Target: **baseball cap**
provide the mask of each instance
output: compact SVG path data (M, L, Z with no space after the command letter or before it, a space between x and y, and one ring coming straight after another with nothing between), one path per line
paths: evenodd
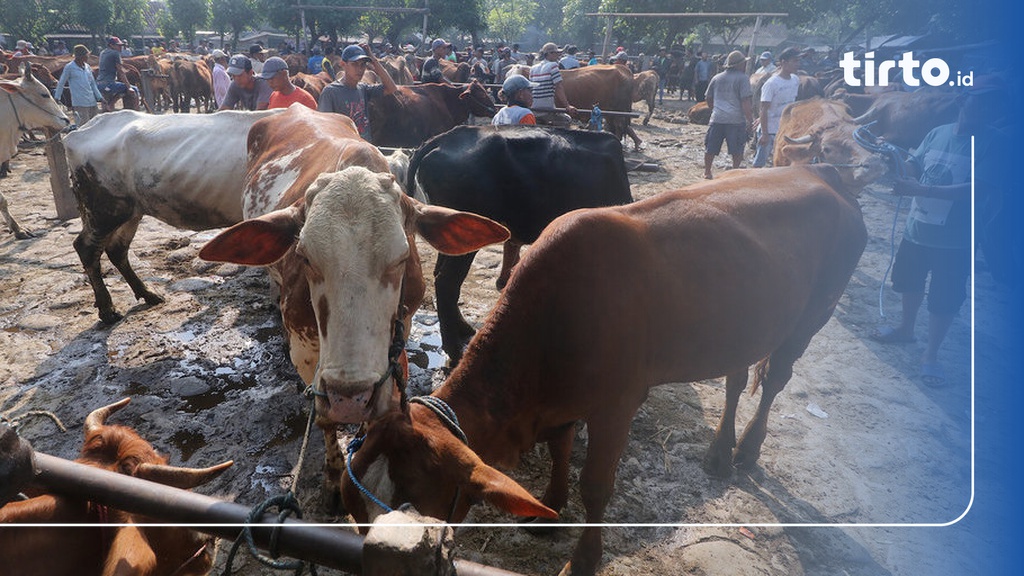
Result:
M124 43L120 38L115 36L112 36L108 38L107 43L109 45L124 45Z
M451 45L442 38L437 38L432 41L431 46L431 51L441 47Z
M28 46L28 42L25 40L18 40L16 43L16 48L24 48Z
M342 52L341 57L344 62L353 62L363 60L369 60L369 57L363 49L357 45L353 44L346 47Z
M265 60L260 76L265 79L269 79L276 75L279 72L283 70L288 70L288 64L281 57L272 57Z
M211 52L211 56L215 59L223 58L227 58L228 56L223 50L219 49L215 49Z
M515 74L507 77L502 85L502 90L506 95L510 95L524 88L534 88L538 86L538 84L519 74Z
M764 60L769 60L769 61L773 60L773 56L771 52L769 51L765 51L760 55L759 59Z
M268 52L259 44L255 44L249 47L249 54L259 54Z
M249 59L244 54L236 54L229 59L229 64L226 72L230 75L238 75L248 70L252 70L252 65Z

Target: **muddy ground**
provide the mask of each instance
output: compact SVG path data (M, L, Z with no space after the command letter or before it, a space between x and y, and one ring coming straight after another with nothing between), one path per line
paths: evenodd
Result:
M880 575L978 573L975 558L987 556L986 544L960 528L857 527L852 525L944 523L958 519L971 499L971 433L970 308L965 306L942 350L948 378L944 388L926 387L917 374L925 328L923 313L916 344L884 346L867 338L879 325L899 319L899 297L886 288L881 298L886 318L879 318L879 286L889 261L896 200L878 183L860 196L871 240L836 313L795 367L795 376L776 402L759 466L726 481L708 477L699 466L724 402L723 380L669 384L656 388L636 418L606 518L609 523L656 525L606 527L603 575L692 574ZM132 261L145 281L168 298L155 308L138 303L116 271L104 260L105 278L124 320L111 328L98 323L91 292L71 245L81 221L57 221L42 149L25 151L13 161L13 175L0 183L16 217L39 236L22 242L0 232L0 413L14 418L28 410L52 410L70 429L62 434L48 420L26 419L20 432L42 451L72 459L80 446L80 425L89 410L130 395L133 402L112 420L134 426L175 464L202 466L233 458L236 466L200 491L251 506L290 487L307 413L301 382L285 357L279 321L263 270L198 261L196 252L215 232L183 232L145 218L133 246ZM685 104L673 100L656 112L650 126L636 126L646 148L628 157L661 163L663 171L631 173L633 197L641 199L700 180L705 127L683 123ZM571 527L539 538L513 528L463 528L456 535L460 557L528 574L555 574L569 557L580 529ZM421 392L443 379L432 293L427 295L410 344L414 385ZM481 253L462 294L465 315L479 322L493 305L500 250L494 246ZM324 515L318 489L323 446L315 435L297 489L308 520L344 522ZM546 449L539 448L512 474L539 496L546 480ZM978 259L977 306L997 306L1003 297ZM993 362L998 347L984 325L977 326L978 363ZM577 491L561 517L567 523L584 521ZM504 523L512 520L490 509L478 508L468 520ZM235 562L238 574L272 573L251 561ZM582 461L585 430L580 428L574 456L574 480ZM752 415L757 398L743 397L739 422ZM432 269L434 252L424 245L425 269ZM726 169L725 154L716 162L716 173Z

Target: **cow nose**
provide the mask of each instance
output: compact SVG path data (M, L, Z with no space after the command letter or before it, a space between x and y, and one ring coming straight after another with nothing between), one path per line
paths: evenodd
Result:
M325 415L329 420L339 423L360 423L371 419L387 409L387 399L392 390L378 377L352 379L342 378L339 374L324 370L317 381L321 402L317 406L317 411Z

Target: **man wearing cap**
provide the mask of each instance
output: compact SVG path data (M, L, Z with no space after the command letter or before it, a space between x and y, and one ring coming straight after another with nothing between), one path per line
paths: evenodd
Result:
M503 82L501 92L506 102L507 106L498 111L492 120L492 125L536 125L536 119L530 108L533 102L532 90L537 85L518 73L509 77Z
M99 65L96 80L98 87L104 96L103 103L104 111L113 111L114 100L117 94L124 94L124 108L136 109L138 105L138 96L135 88L129 84L123 68L121 52L124 44L118 37L113 36L107 39L107 47L99 54Z
M298 102L314 110L317 110L317 102L309 93L291 83L288 73L288 66L285 60L279 57L271 57L264 62L263 72L259 75L267 81L272 90L268 108L287 108L292 104Z
M707 86L715 72L715 64L711 62L706 52L700 51L697 55L699 59L694 66L694 81L693 92L696 102L705 102Z
M212 81L216 106L219 110L225 98L231 84L231 80L226 70L229 58L227 54L221 49L216 49L212 51L211 56L214 61L214 66L212 72Z
M229 110L238 107L245 110L263 110L268 108L272 89L266 80L254 74L250 60L244 54L236 54L230 58L226 72L232 80L224 100L218 110Z
M771 156L783 109L789 104L796 100L800 82L796 73L799 63L800 55L798 50L794 47L788 47L779 56L780 69L766 81L762 88L759 109L757 149L753 163L755 168L764 167Z
M1007 107L1005 80L996 76L980 76L957 98L960 108L956 123L939 126L928 133L912 155L917 162L906 162L906 168L911 177L898 178L893 187L893 194L913 197L904 233L892 267L892 289L902 295L902 321L897 327L883 327L871 338L885 344L914 342L917 314L925 298L927 279L928 321L926 348L921 358L920 377L926 385L936 387L944 384L944 370L938 359L938 352L967 295L966 287L973 257L972 230L972 136L974 137L975 189L985 197L995 199L1010 191L997 177L1001 168L1006 165L1005 155L1013 148L1005 134L993 127ZM991 258L989 245L986 249L986 259ZM986 203L979 197L979 206Z
M68 51L65 44L63 40L56 40L52 54L54 56L58 56L67 55Z
M658 74L659 80L659 93L658 91L659 104L663 104L663 97L665 89L667 85L667 81L672 62L666 47L660 47L657 55L653 58L652 68Z
M764 51L759 58L759 68L754 72L757 74L772 74L777 68L773 61L773 54L769 51Z
M339 113L349 117L355 124L361 137L366 141L373 142L368 107L368 100L397 92L398 88L389 74L377 59L370 52L368 45L348 45L342 52L341 58L344 73L341 79L328 85L321 94L318 106L318 111ZM367 67L371 66L382 83L372 85L361 82Z
M267 57L267 52L260 44L255 44L249 47L249 58L254 74L258 75L262 72L263 64Z
M535 112L538 123L567 127L571 124L571 116L576 113L576 108L569 103L565 94L558 62L561 51L556 44L549 42L542 46L540 53L541 61L530 68L530 79L538 85L533 92L535 109L547 109L542 112ZM564 108L566 113L554 111L556 107Z
M739 168L743 159L744 147L752 126L752 92L749 80L743 69L749 59L736 49L728 55L725 64L726 70L714 76L709 83L706 94L707 105L712 111L705 141L704 176L707 180L712 178L712 161L720 153L723 141L727 143L729 153L732 157L732 168Z
M421 70L420 79L422 83L439 83L452 84L443 74L440 62L445 58L451 45L441 38L436 38L431 44L431 56L424 63Z
M64 67L54 94L54 99L60 102L65 85L70 89L72 106L77 118L77 123L80 127L99 113L97 104L103 100L90 66L86 63L90 51L83 45L77 45L73 48L74 60Z
M566 70L579 68L581 65L576 56L578 49L575 45L570 45L565 48L566 55L559 60L559 67Z

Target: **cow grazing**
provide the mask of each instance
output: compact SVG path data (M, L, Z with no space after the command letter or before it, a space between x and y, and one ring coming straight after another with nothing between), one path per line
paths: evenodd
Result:
M61 130L72 123L52 98L50 92L34 75L30 66L24 65L21 77L14 81L0 80L0 125L0 165L6 166L9 161L18 151L18 142L22 131L34 129L45 129ZM11 232L19 239L25 239L32 236L31 232L23 229L10 213L6 198L0 192L0 213ZM0 176L6 176L6 170Z
M581 110L590 110L596 105L603 111L631 112L633 97L633 77L627 67L615 65L596 65L562 71L565 94L570 104ZM626 135L626 129L629 123L629 117L607 116L604 120L606 129L620 139Z
M578 208L624 204L632 201L621 145L608 133L513 126L461 126L434 138L417 150L410 162L406 191L414 191L417 181L431 204L479 214L500 222L510 230L511 238L505 245L503 264L498 280L498 289L503 288L513 267L518 261L521 246L535 241L545 226L560 215ZM461 256L438 255L434 274L436 303L444 349L453 363L458 363L464 347L476 330L463 318L458 306L461 287L476 254L472 253Z
M783 109L774 149L773 166L787 166L793 164L829 163L836 166L848 186L861 187L874 181L885 173L887 166L884 159L860 146L854 139L854 132L858 127L846 112L845 106L841 102L819 98L796 102Z
M136 297L152 305L163 302L163 298L148 289L132 268L128 259L130 243L143 216L149 215L178 228L201 230L229 226L242 220L242 192L246 166L246 134L254 122L281 110L256 112L226 111L208 115L175 115L155 116L129 111L102 114L65 138L64 142L83 228L73 243L94 292L100 319L106 323L115 323L123 317L116 311L101 274L100 259L104 252L132 288Z
M210 573L216 549L216 540L183 527L117 526L112 524L154 524L157 520L92 503L81 499L52 494L37 493L27 500L10 502L0 508L0 557L12 574L46 576L78 576L128 574L139 576L200 576ZM194 488L211 480L233 464L229 461L206 469L174 468L133 430L127 427L105 424L106 417L130 402L125 400L93 411L84 422L85 441L77 462L83 464L183 489ZM7 525L30 523L68 524L81 526L28 527Z
M652 70L647 70L634 75L633 82L633 102L637 102L644 101L647 106L647 114L642 122L643 125L647 126L654 111L660 79L656 71Z
M473 502L485 501L514 514L551 517L567 502L570 454L577 420L587 423L588 445L579 485L588 523L601 523L613 489L617 463L627 443L631 421L653 386L669 382L690 382L726 375L726 407L703 465L711 474L729 475L734 464L752 466L759 457L772 401L791 377L793 365L834 310L867 242L861 210L830 165L727 172L722 178L624 206L577 210L555 220L526 254L486 322L447 381L431 396L448 403L469 442L467 447L429 406L410 402L408 410L389 414L371 424L350 465L367 489L390 505L409 502L424 514L460 522ZM511 467L537 442L548 442L552 457L552 476L540 502L493 467ZM565 573L594 574L601 558L601 528L586 527ZM754 386L763 388L758 410L736 446L734 424L736 407L752 364L757 364ZM382 512L354 487L348 475L342 480L345 506L360 523Z
M304 381L316 391L317 424L324 430L327 449L327 492L336 494L343 462L337 444L336 424L362 422L390 409L395 394L402 392L392 382L404 369L398 367L400 350L389 350L397 336L407 337L410 319L422 300L425 286L413 236L417 233L442 253L462 254L508 238L508 230L489 219L445 208L424 205L405 195L390 172L387 161L377 148L360 138L350 118L336 114L318 113L296 103L284 113L255 123L248 134L249 163L245 181L245 220L214 237L199 253L203 259L269 267L271 277L280 290L279 305L293 363Z
M853 119L859 125L870 125L869 129L875 136L883 138L888 142L904 148L913 148L919 146L928 132L940 125L956 122L960 107L953 95L947 92L925 90L910 93L893 91L873 95L874 101L865 113Z
M472 115L492 118L496 111L493 101L483 85L475 81L464 87L459 87L440 84L425 84L409 86L399 86L395 94L369 100L368 108L372 130L373 145L416 148L426 140L465 122Z

